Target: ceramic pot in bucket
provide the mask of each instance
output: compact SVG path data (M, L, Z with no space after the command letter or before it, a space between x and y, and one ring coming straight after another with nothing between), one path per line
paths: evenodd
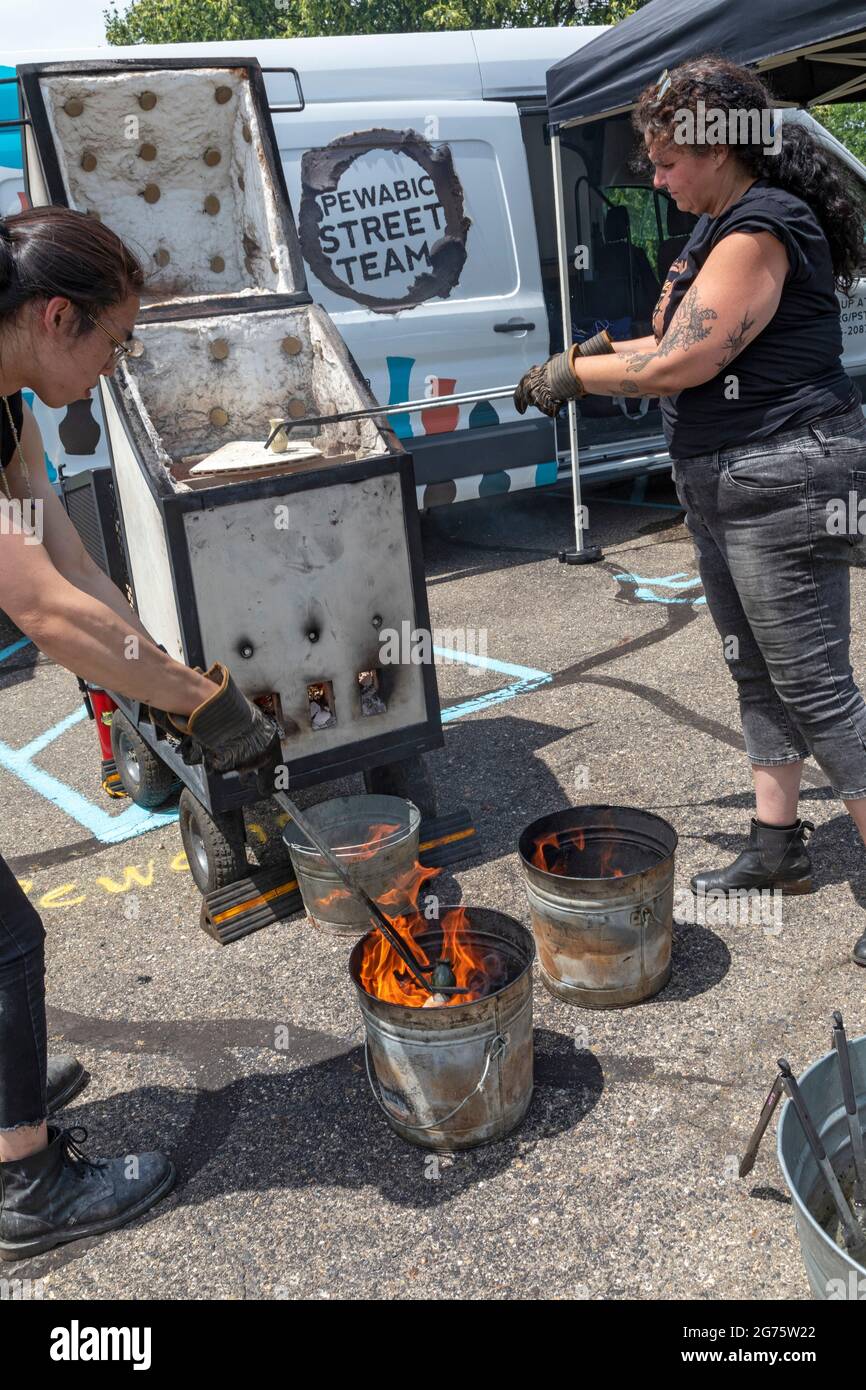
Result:
M310 807L303 814L336 857L347 866L352 878L376 901L413 869L418 857L420 813L414 804L397 796L361 795L333 799ZM317 927L346 936L356 936L370 929L370 914L361 902L345 888L338 876L297 827L289 820L282 833L290 853L307 915Z
M479 1000L442 1007L410 1007L374 997L361 984L362 964L378 933L370 933L355 945L348 962L366 1029L365 1051L371 1088L391 1127L405 1140L431 1149L450 1152L501 1139L519 1124L529 1107L533 1086L532 990L533 941L530 932L517 921L497 911L472 908L465 938L482 953L494 952L505 969L505 982L494 992ZM437 959L442 933L425 922L412 937L430 961Z

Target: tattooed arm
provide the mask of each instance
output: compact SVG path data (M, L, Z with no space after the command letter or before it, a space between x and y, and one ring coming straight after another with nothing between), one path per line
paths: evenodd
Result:
M725 368L767 325L777 311L789 265L785 247L770 233L733 232L716 245L677 308L659 344L649 339L645 350L623 352L620 344L615 355L577 359L577 374L589 394L667 396L710 380Z

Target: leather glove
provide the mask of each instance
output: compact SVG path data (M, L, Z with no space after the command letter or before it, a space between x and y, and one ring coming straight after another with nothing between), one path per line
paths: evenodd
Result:
M190 763L203 760L212 771L221 772L253 768L272 771L282 760L278 728L273 720L243 694L224 665L217 662L205 674L216 686L215 692L187 717L175 714L163 715L159 710L151 710L152 717L181 739L181 754Z
M572 365L576 352L576 344L569 349L551 358L542 365L535 365L521 378L513 398L515 407L520 414L524 413L530 404L550 417L556 416L566 400L581 398L586 392L576 376Z
M610 353L614 351L609 333L606 329L582 343L573 345L566 351L550 358L545 364L531 367L521 380L514 395L514 406L520 414L524 414L529 405L533 405L550 417L554 417L568 400L582 398L586 392L575 371L575 359L579 356L589 356Z

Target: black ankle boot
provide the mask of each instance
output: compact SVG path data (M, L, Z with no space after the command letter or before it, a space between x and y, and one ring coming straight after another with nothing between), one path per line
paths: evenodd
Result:
M749 844L731 864L724 868L701 871L691 879L691 887L696 894L725 893L740 889L766 889L779 888L784 895L811 892L811 860L805 848L806 835L814 830L813 822L800 820L792 827L769 826L752 817Z
M864 932L855 944L852 950L852 958L856 964L866 967L866 932Z
M27 1157L0 1163L0 1260L9 1261L32 1257L69 1241L99 1234L120 1227L146 1211L172 1188L176 1176L172 1163L161 1154L151 1152L108 1160L89 1160L79 1147L75 1137L86 1138L86 1131L79 1127L67 1131L48 1125L48 1147Z

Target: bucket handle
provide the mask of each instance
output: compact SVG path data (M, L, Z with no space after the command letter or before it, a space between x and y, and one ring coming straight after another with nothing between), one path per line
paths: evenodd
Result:
M368 1081L375 1100L386 1116L391 1120L396 1120L405 1127L417 1131L431 1130L439 1127L454 1117L483 1087L487 1079L492 1062L502 1055L508 1047L508 1036L496 1033L488 1043L486 1059L481 1076L473 1089L447 1114L427 1124L410 1124L401 1119L386 1107L376 1087L371 1070L368 1040L365 1037L365 1061Z
M644 904L633 910L633 921L643 927L648 926L650 921L661 927L665 925L661 918L656 915L651 906L647 904Z

